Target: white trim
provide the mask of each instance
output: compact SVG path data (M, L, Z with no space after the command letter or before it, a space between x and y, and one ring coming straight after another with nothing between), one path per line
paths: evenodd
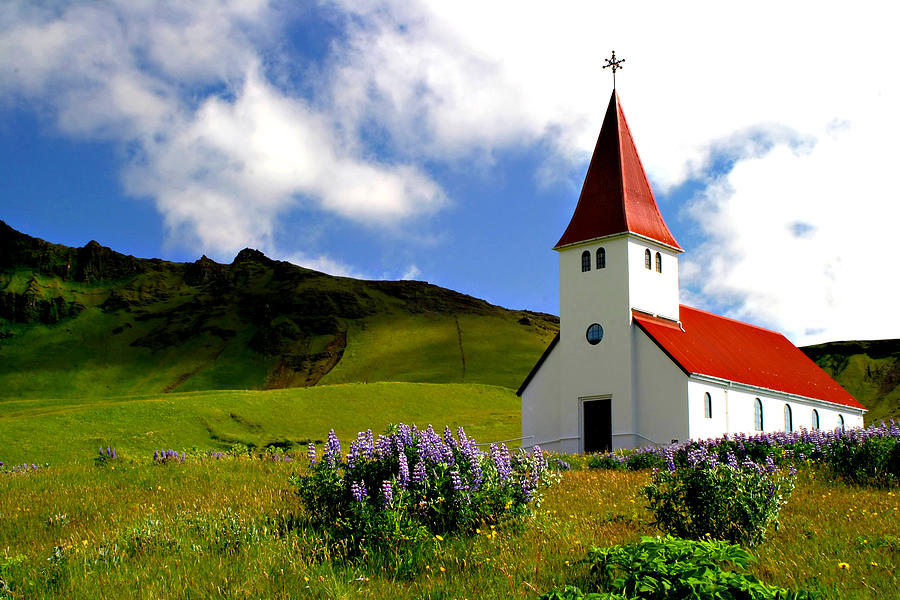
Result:
M575 242L560 246L554 247L553 250L559 251L573 249L583 245L588 245L603 241L617 239L623 237L631 236L638 239L651 244L656 247L679 253L684 253L683 249L674 247L649 237L631 231L627 231Z
M868 409L860 409L841 404L795 394L729 380L712 376L695 373L689 373L688 378L698 381L723 386L726 390L731 388L750 392L755 394L759 393L763 395L774 396L786 400L800 401L824 408L828 408L834 411L834 407L840 407L839 412L841 411L855 414L862 416Z

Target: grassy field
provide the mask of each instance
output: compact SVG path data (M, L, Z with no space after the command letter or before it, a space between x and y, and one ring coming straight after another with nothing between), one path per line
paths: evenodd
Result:
M12 598L532 598L566 583L581 584L587 573L579 562L590 545L606 546L637 541L641 535L655 534L639 491L649 474L596 471L570 472L551 490L535 516L521 525L499 526L493 536L471 532L461 537L434 541L433 559L411 580L397 580L389 574L334 557L322 540L299 524L297 502L287 481L291 473L304 468L300 464L233 458L162 465L123 459L106 468L74 463L23 474L0 474L0 575L10 586ZM862 489L831 482L813 470L805 470L782 515L782 528L753 553L760 559L751 572L771 584L822 591L828 599L896 598L900 560L900 499L896 491Z
M91 462L99 446L115 446L121 455L136 460L146 459L156 449L226 449L236 443L261 447L271 444L304 444L311 440L322 440L332 427L341 439L350 440L360 430L382 431L393 421L439 426L463 427L481 442L513 439L520 436L520 401L509 388L474 384L375 383L338 385L264 391L218 391L78 399L0 399L0 460L12 464L25 462L57 465Z

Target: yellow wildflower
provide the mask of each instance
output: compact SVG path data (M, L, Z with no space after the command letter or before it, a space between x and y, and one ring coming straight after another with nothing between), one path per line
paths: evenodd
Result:
M839 564L838 562L838 568L841 569L849 570L850 569L850 565L848 563L844 562L840 562Z

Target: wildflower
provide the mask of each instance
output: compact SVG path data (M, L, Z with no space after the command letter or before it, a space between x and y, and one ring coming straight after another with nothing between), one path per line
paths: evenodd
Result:
M398 457L399 461L399 467L398 482L401 487L406 489L410 481L410 476L407 458L405 452L400 452Z
M384 500L385 506L390 506L393 500L393 489L390 481L384 480L382 483L381 489Z
M317 456L316 453L316 449L315 445L311 441L308 445L308 449L307 456L310 465L315 464Z
M330 430L323 454L323 461L330 467L335 467L341 458L341 448L340 443L333 429Z
M362 502L368 497L368 493L364 482L360 481L361 482L353 482L350 487L352 496L356 502Z
M435 535L435 539L438 541L444 541L444 538L440 535Z
M841 569L848 570L850 569L850 565L848 563L844 562L840 562L839 564L838 562L838 568Z
M441 566L440 568L440 572L444 572L446 571L445 567Z

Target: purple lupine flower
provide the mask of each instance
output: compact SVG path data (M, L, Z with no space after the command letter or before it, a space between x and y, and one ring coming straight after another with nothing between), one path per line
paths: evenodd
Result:
M384 480L382 483L381 490L383 497L384 504L387 508L390 506L393 500L393 488L391 482L388 480Z
M726 455L727 459L727 463L729 467L735 470L739 468L735 454L729 450Z
M356 502L362 502L368 497L368 493L364 481L358 482L352 482L350 487L351 493L353 497Z
M323 462L333 468L341 461L341 448L340 443L333 429L331 429L323 452Z
M674 460L674 453L671 449L667 448L664 451L664 456L666 463L667 469L671 472L675 472L676 468Z
M455 492L460 492L465 491L469 489L469 486L463 482L460 473L458 469L454 469L450 471L451 481Z
M308 446L307 457L309 464L312 465L316 463L316 457L317 459L315 443L309 442Z
M415 465L412 472L411 479L412 483L417 484L421 484L425 482L426 478L426 472L425 465L423 460L419 460Z
M513 474L509 452L506 445L502 444L498 447L492 444L491 447L491 457L497 472L499 481L504 482L512 478Z
M401 487L405 489L407 488L410 481L410 474L408 466L408 460L405 452L400 452L398 457L399 465L398 482Z

